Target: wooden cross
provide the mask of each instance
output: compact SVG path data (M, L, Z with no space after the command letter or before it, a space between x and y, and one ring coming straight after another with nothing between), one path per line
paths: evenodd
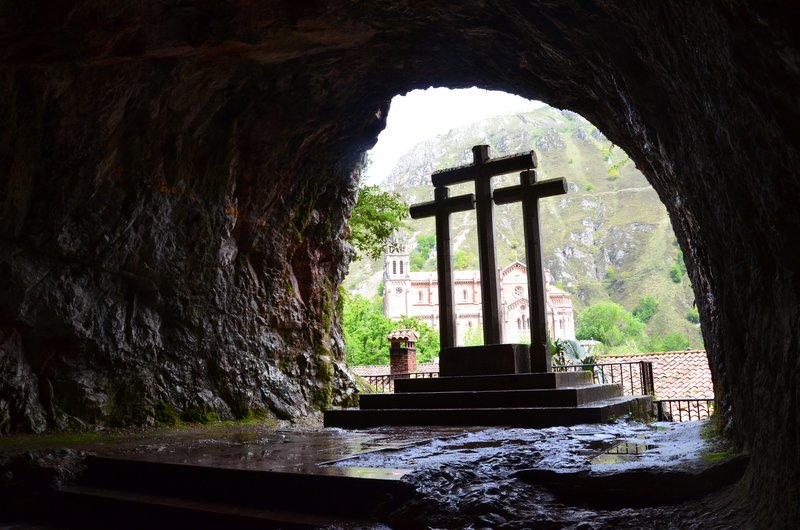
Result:
M475 195L471 194L449 197L449 188L442 186L434 189L434 201L422 203L410 207L410 218L417 219L435 216L436 232L437 264L439 307L439 321L440 345L441 349L456 346L456 317L454 307L453 284L453 274L450 229L450 215L456 212L467 211L475 208Z
M535 167L535 155L533 151L495 159L489 159L489 146L485 145L473 146L473 164L435 172L432 176L432 183L436 188L462 182L474 181L475 191L479 260L481 279L481 290L484 344L502 344L502 333L498 270L496 265L494 227L491 182L492 177L530 168ZM443 280L440 275L439 280L440 287ZM437 228L437 242L440 233Z
M516 186L495 190L494 201L497 205L521 201L522 203L525 246L528 265L527 267L531 340L531 371L536 372L552 372L546 317L544 268L542 262L538 199L567 193L567 181L563 178L536 182L536 170L528 170L520 173L520 184ZM535 158L533 168L536 163Z

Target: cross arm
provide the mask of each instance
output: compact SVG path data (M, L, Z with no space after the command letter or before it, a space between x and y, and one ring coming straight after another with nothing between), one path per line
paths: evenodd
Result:
M473 180L476 178L478 172L492 176L505 174L537 167L537 158L534 150L529 152L492 159L486 162L479 164L471 164L450 169L442 170L433 173L431 178L434 186L445 186Z
M551 179L538 182L527 186L519 185L498 189L494 191L493 196L494 202L499 205L522 201L526 187L538 198L567 194L567 183L566 178L561 178Z
M468 194L447 198L443 200L435 200L417 204L410 207L409 211L411 219L418 219L435 216L438 212L443 211L450 213L472 210L475 206L475 194Z

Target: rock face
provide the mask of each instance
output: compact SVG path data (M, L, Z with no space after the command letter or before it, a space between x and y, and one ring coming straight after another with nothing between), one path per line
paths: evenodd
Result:
M5 3L0 4L0 324L12 343L3 350L0 424L4 430L41 429L43 414L48 426L150 422L170 412L244 416L261 409L282 417L308 413L320 405L347 400L351 388L340 364L343 354L336 293L352 252L343 240L355 190L353 167L384 125L389 97L407 90L431 85L501 89L581 113L630 154L667 206L694 285L723 424L739 446L754 455L739 493L762 526L797 516L800 340L800 281L795 253L800 239L798 127L798 51L792 18L777 4L729 3L633 4L629 2L460 2L447 6L386 1L305 3L226 1L120 3L67 1L56 5Z

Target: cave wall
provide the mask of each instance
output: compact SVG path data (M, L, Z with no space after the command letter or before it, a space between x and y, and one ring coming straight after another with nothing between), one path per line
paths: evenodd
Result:
M210 410L237 417L262 408L281 418L307 413L320 404L349 400L351 386L341 369L342 339L337 320L338 287L352 252L342 239L355 188L353 168L384 125L388 101L394 94L429 86L497 88L580 112L629 153L666 204L685 256L701 316L723 427L754 458L742 495L759 516L780 518L797 509L800 429L798 388L798 223L798 84L797 9L779 2L674 2L655 5L613 1L416 3L379 1L297 3L237 1L180 2L163 0L153 5L61 2L57 7L3 5L0 15L0 176L0 318L5 386L0 390L4 430L80 423L149 422L164 408Z

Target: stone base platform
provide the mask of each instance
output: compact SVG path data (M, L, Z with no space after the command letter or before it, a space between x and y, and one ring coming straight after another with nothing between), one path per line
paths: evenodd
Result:
M439 364L441 377L460 376L531 373L530 347L526 344L496 344L490 345L446 348L441 351Z
M447 426L510 426L535 428L604 422L614 417L632 414L641 417L649 416L652 405L650 396L623 396L618 384L593 384L590 372L571 372L456 376L421 379L395 379L395 394L361 394L359 409L344 409L324 411L324 426L346 428L366 428L386 425Z

